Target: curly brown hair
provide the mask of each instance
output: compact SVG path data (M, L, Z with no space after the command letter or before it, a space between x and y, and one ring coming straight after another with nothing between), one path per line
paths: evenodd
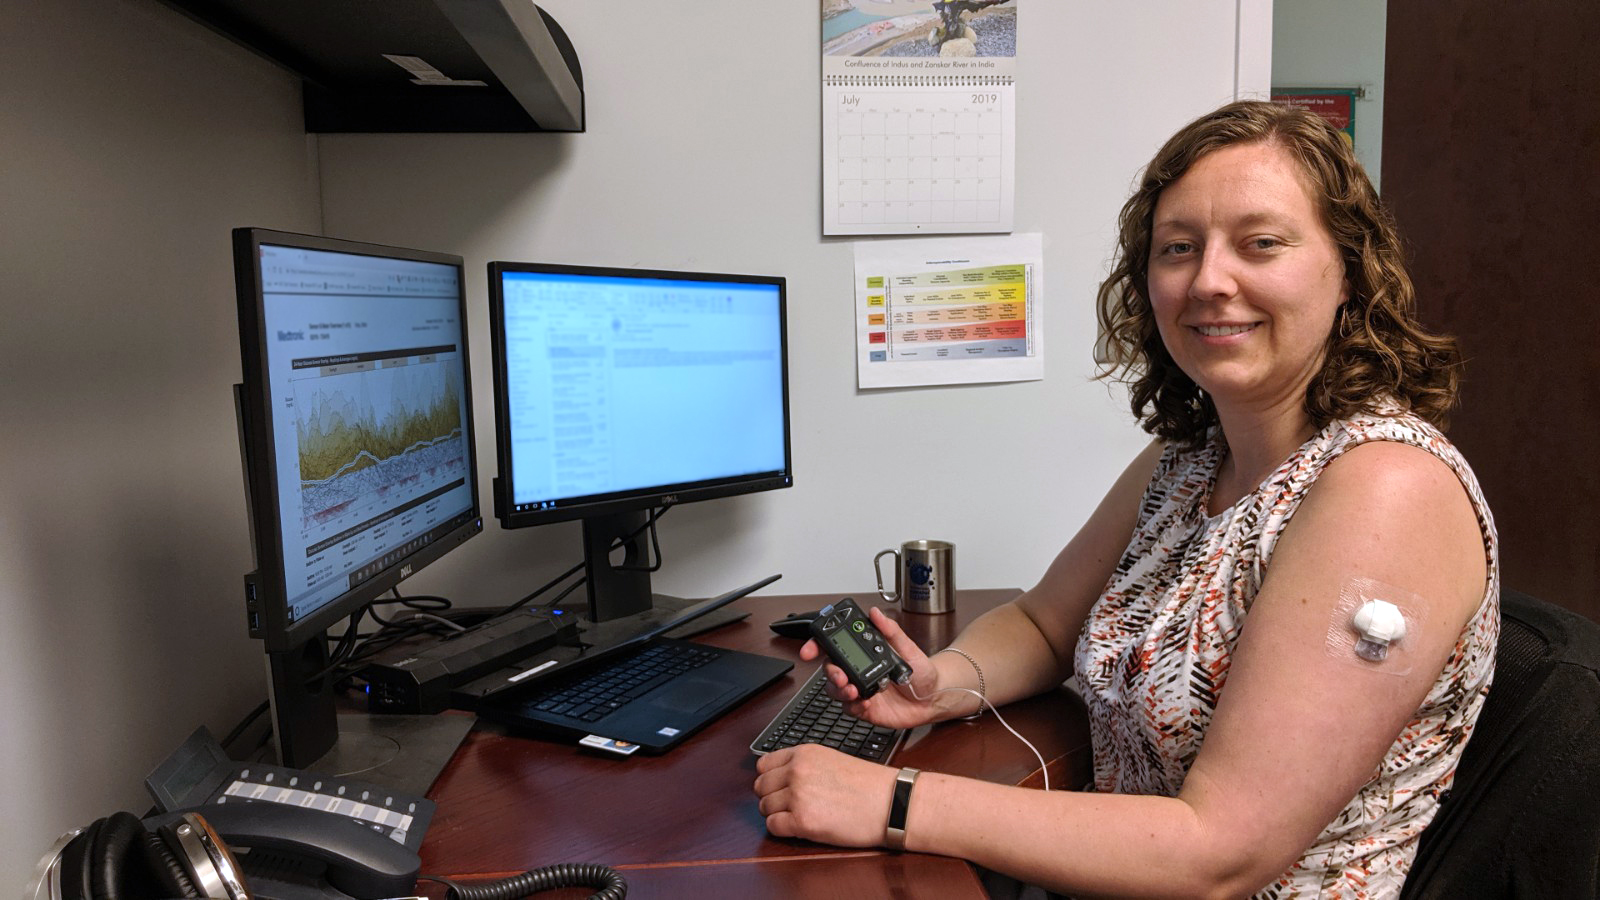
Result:
M1285 149L1296 162L1343 259L1350 290L1327 340L1323 365L1306 388L1304 409L1318 429L1333 420L1375 410L1386 400L1394 400L1442 429L1457 398L1461 361L1454 338L1425 330L1416 319L1414 287L1404 265L1399 234L1344 136L1320 117L1297 107L1262 101L1240 101L1225 106L1186 125L1158 151L1119 217L1118 245L1110 274L1097 291L1105 363L1099 377L1118 377L1130 385L1131 409L1147 432L1172 441L1198 445L1219 421L1211 399L1174 363L1159 334L1149 301L1148 274L1153 215L1162 190L1183 176L1202 156L1231 145L1269 142Z

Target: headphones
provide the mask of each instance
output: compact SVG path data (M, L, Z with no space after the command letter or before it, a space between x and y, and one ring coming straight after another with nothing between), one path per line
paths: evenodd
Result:
M143 821L131 813L119 812L62 836L43 857L24 895L25 900L150 900L154 898L208 898L212 900L253 900L240 866L211 823L195 812L162 814ZM337 883L330 867L327 896L338 897L342 889L353 896L388 897L408 889L418 879L416 855L355 823L345 823L355 828L331 831L331 846L318 848L355 852L358 865ZM568 864L542 868L490 884L458 885L437 876L419 876L445 884L452 899L511 900L539 892L570 887L595 887L598 900L622 900L628 888L620 874L605 866ZM279 804L229 804L241 812L254 806L259 815L281 808ZM216 811L217 823L232 835L229 818ZM350 843L350 834L362 835L363 842Z
M224 900L251 900L235 857L208 823L196 812L165 818L153 828L131 813L119 812L62 836L44 857L25 895L26 900L141 900L148 898L220 898Z

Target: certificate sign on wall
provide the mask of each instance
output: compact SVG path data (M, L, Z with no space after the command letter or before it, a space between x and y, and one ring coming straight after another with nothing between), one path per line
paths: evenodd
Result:
M831 235L1008 232L1013 228L1015 152L1014 79L1017 0L823 0L823 231Z
M1363 98L1364 92L1359 88L1285 88L1273 87L1270 97L1273 102L1305 109L1323 118L1340 131L1353 146L1355 134L1355 102Z
M855 278L859 388L868 388L1038 380L1043 377L1042 258L1040 235L1025 235L950 239L860 242L856 246Z

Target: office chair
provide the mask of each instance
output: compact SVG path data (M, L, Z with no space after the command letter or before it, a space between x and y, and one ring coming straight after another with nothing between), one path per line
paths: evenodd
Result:
M1429 898L1600 898L1600 784L1600 624L1520 592L1502 591L1502 627L1497 650L1495 680L1438 815L1420 837L1419 851L1401 894L1402 900Z

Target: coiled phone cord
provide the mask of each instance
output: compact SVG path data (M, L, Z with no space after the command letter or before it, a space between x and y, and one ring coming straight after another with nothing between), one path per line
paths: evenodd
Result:
M513 900L543 891L573 887L593 887L598 889L588 900L623 900L627 893L627 884L618 871L607 866L595 864L558 864L529 871L517 876L486 884L464 885L436 876L420 877L446 885L448 900Z

